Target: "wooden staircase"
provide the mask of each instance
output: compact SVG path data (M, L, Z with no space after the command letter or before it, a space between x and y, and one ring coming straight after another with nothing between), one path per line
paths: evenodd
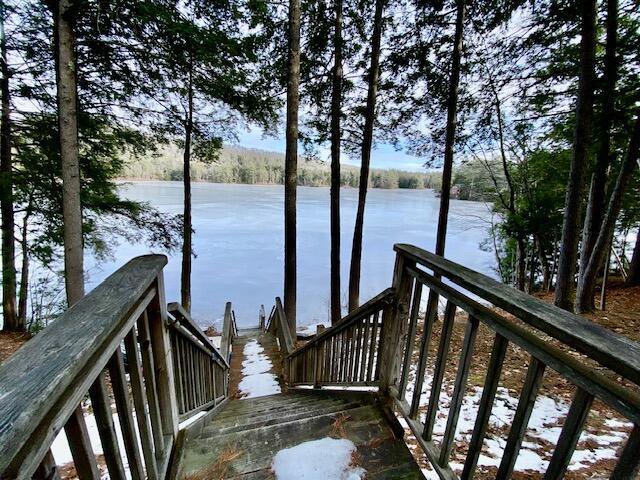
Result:
M111 480L211 480L221 478L274 478L269 468L276 452L297 444L330 436L348 438L355 444L358 464L366 470L366 478L421 478L421 472L402 439L403 432L395 415L401 416L417 442L416 454L427 460L441 480L475 479L508 348L512 344L529 360L512 423L504 435L505 444L494 479L511 479L546 370L553 370L576 389L543 478L562 480L595 401L601 402L633 425L612 463L611 480L633 480L640 471L640 344L441 257L409 245L396 245L396 263L391 286L297 349L294 328L288 324L279 298L267 319L262 308L255 333L278 372L285 394L238 400L230 386L230 370L242 368L232 344L241 345L231 304L226 305L220 347L216 347L178 304L166 304L163 275L166 258L156 255L137 257L118 270L0 366L0 480L58 477L40 474L51 455L49 449L61 431L65 431L79 479L98 480L103 477L86 422L89 397L105 463ZM461 408L469 388L483 388L470 438L456 434ZM480 326L495 335L491 353L475 349ZM440 406L440 394L447 388L445 372L455 367L450 405ZM484 377L470 378L470 368L480 355L489 356ZM462 345L454 348L451 341L455 321L466 322ZM446 428L436 436L436 420L446 418ZM112 393L118 420L114 422ZM442 300L446 305L442 316L439 305Z
M360 465L367 469L367 479L384 479L388 478L419 479L424 477L402 439L395 435L403 429L397 424L395 432L373 394L359 392L311 391L296 391L288 393L249 399L230 401L216 416L192 431L182 448L176 478L225 478L252 479L273 478L270 468L274 457L278 451L306 442L326 437L347 438L355 444L360 460Z

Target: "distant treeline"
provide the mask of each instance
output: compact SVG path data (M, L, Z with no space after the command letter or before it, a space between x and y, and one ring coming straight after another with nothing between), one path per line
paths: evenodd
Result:
M279 153L247 148L224 146L217 161L209 163L191 161L191 177L193 181L217 183L259 184L283 184L284 172L284 155ZM124 178L140 180L182 180L183 171L181 152L176 148L166 148L160 155L128 161L124 173ZM429 188L440 189L441 176L439 172L409 172L393 169L389 170L374 169L370 170L370 187L389 189L397 188L416 189ZM320 161L301 158L298 164L298 184L302 186L330 186L330 164ZM342 186L359 187L359 167L342 165L341 170Z

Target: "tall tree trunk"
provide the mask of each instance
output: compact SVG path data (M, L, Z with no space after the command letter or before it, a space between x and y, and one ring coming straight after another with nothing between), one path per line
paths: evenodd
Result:
M287 112L286 127L286 140L284 194L285 198L284 231L284 309L292 334L295 339L296 331L297 268L297 213L296 209L297 195L297 159L300 61L300 0L289 0L288 52Z
M357 209L352 246L349 283L349 311L351 312L359 306L363 228L364 216L368 186L371 153L375 120L376 101L380 70L379 65L380 50L383 22L384 0L376 0L371 49L371 59L368 77L368 91L365 112L361 158L359 192Z
M21 244L22 262L21 269L19 295L18 296L18 323L22 326L22 330L26 330L27 305L29 277L29 254L27 234L28 234L28 222L29 212L28 210L23 220Z
M578 284L576 300L576 309L579 313L590 311L593 307L593 297L598 273L608 251L609 242L613 235L617 218L621 207L624 194L639 160L640 146L640 109L638 109L636 119L626 155L622 164L604 216L601 228L592 251L586 268Z
M65 281L68 306L72 306L84 296L82 219L80 195L81 184L80 177L78 135L76 75L75 36L73 28L72 0L61 0L55 5L54 24L56 43L56 70L60 149L62 169L63 196L64 246Z
M581 205L584 186L585 169L588 162L588 148L590 144L591 123L593 107L593 97L595 73L596 5L595 0L587 0L581 3L581 54L579 84L576 108L576 121L573 144L573 152L570 169L569 179L567 185L560 252L554 302L556 306L571 311L573 307L573 296L581 213Z
M12 331L18 331L23 330L18 321L16 309L16 279L15 258L13 186L12 175L10 108L9 71L7 61L7 51L4 24L5 9L3 1L0 5L0 57L2 78L0 82L0 88L2 97L0 135L0 199L2 244L1 248L2 256L3 322L3 330Z
M437 255L444 256L445 248L451 185L457 115L457 106L460 71L463 43L463 32L465 12L465 0L456 0L456 17L454 43L452 54L452 61L447 104L447 119L445 139L445 147L440 204L435 252Z
M599 128L599 148L591 180L581 246L579 277L583 276L600 229L605 206L605 194L607 179L607 171L610 164L610 136L614 112L615 90L617 75L616 47L617 41L618 15L617 9L618 5L617 0L608 0L607 5L606 50L604 62L604 87L602 93L603 103L601 124ZM596 308L593 303L592 308Z
M636 240L635 245L630 263L628 277L626 283L629 285L640 285L640 230L636 235Z
M341 184L340 167L341 136L342 92L342 79L343 75L342 64L342 24L343 20L342 5L342 0L334 0L335 17L334 34L334 66L332 78L331 123L331 176L330 199L331 249L331 271L330 275L331 319L332 324L338 323L342 315L341 306L340 249L340 188Z
M192 64L190 68L188 75L187 108L185 122L185 144L183 156L183 175L184 197L183 226L182 264L181 277L181 304L186 311L190 313L191 303L191 279L192 257L192 219L191 196L191 185L190 164L193 126L193 99Z

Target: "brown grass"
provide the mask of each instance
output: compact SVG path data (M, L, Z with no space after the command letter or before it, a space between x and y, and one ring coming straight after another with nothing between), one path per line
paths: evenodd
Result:
M203 470L183 476L183 480L224 480L227 476L230 465L236 459L241 456L242 451L229 446L222 450L215 462Z
M8 358L31 338L30 334L23 332L8 332L0 331L0 363L4 362Z
M331 434L332 437L343 438L347 438L346 423L351 420L350 416L344 413L341 413L335 417L333 417L334 421L332 425Z
M73 462L68 463L57 467L57 470L61 480L74 480L78 479L78 475L75 466ZM101 477L107 472L107 468L105 460L104 455L100 454L101 455L96 455L96 461Z

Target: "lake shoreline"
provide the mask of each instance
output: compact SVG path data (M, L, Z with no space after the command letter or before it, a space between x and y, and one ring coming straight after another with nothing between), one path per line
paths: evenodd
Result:
M259 186L265 186L280 187L284 188L284 185L279 183L248 183L226 182L212 182L204 180L191 180L192 185L193 184L226 185ZM182 183L182 180L145 179L139 178L119 177L115 179L116 184L121 184L130 182L141 183ZM434 189L425 187L419 188L412 188L402 187L392 188L376 187L370 186L368 190L397 191L435 191ZM329 189L330 185L298 185L299 188L305 188L320 189L324 188ZM359 188L346 185L342 185L341 190L357 191Z

